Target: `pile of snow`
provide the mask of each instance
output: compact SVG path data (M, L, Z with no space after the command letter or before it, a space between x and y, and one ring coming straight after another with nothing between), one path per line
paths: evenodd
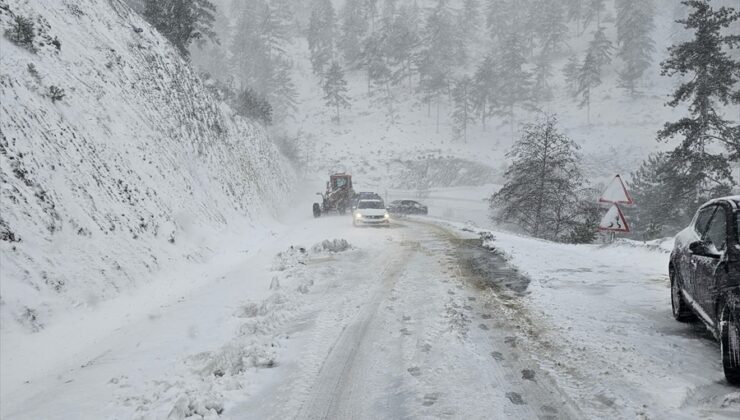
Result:
M352 249L351 244L345 239L338 239L328 240L328 239L316 244L312 248L313 253L320 253L324 252L333 253L343 252Z
M221 245L221 235L248 235L255 222L271 215L287 190L285 165L262 128L233 114L229 108L212 97L198 77L173 47L138 15L120 0L58 1L1 0L0 5L0 30L4 33L17 15L33 19L37 33L34 53L0 37L0 180L0 239L1 315L3 330L18 328L15 320L35 331L52 322L54 312L72 306L90 307L151 280L154 274L190 261L204 261ZM64 90L63 98L52 100L49 94L53 86ZM57 39L58 47L48 42Z
M299 264L305 264L306 259L308 258L308 254L306 248L301 246L295 246L291 245L287 250L279 253L274 257L272 268L273 271L281 272L297 266Z

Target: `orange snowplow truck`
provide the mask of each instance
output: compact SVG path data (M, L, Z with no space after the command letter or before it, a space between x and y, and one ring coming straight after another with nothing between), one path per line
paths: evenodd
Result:
M325 193L316 193L322 197L322 203L313 203L313 213L314 217L320 217L322 213L335 211L342 215L351 207L351 203L355 195L352 185L352 179L351 175L343 173L331 174L327 185Z

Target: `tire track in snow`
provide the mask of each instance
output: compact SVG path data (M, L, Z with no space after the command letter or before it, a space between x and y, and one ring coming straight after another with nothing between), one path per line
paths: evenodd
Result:
M341 419L356 418L359 414L356 409L361 406L364 395L360 395L355 391L364 379L362 369L366 366L356 366L355 362L359 351L368 344L365 339L370 326L373 321L381 303L390 292L398 276L402 271L414 250L403 246L401 254L385 265L378 278L378 286L369 300L350 324L346 326L330 349L322 364L308 401L300 411L299 418L318 419Z

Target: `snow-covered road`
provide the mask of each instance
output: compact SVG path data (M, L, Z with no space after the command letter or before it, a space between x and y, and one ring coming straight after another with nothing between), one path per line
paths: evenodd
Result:
M716 345L698 328L672 322L664 272L664 252L652 248L561 245L498 233L492 244L501 252L492 253L482 245L476 229L422 219L400 219L389 228L352 228L348 217L335 216L312 220L309 215L272 229L259 239L224 245L236 250L196 270L182 269L180 282L142 291L142 295L68 315L77 323L61 323L29 337L11 337L18 345L3 345L3 366L13 366L3 375L2 419L188 418L385 418L734 418L739 414L740 394L721 382ZM41 353L44 363L32 366Z
M294 338L308 340L293 357L299 361L289 376L282 378L269 393L272 398L255 398L234 410L233 417L338 419L355 418L437 418L441 417L572 418L577 416L567 397L560 392L524 351L518 350L511 326L491 316L489 305L458 263L457 238L440 229L406 221L389 230L362 230L383 247L366 253L366 261L346 254L333 267L340 270L327 280L331 282L321 299L327 300L323 310L309 321L313 326L295 334Z

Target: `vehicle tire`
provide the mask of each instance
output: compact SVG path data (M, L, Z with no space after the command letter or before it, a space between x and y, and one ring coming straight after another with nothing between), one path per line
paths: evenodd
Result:
M316 218L320 217L321 213L321 209L319 203L314 203L313 206L313 216Z
M694 314L688 304L684 299L680 291L679 280L679 274L675 269L671 269L670 272L671 292L672 314L675 319L680 322L689 322L696 319Z
M733 308L728 305L724 305L720 313L720 332L719 330L721 358L725 377L729 384L740 385L740 312L739 308Z

